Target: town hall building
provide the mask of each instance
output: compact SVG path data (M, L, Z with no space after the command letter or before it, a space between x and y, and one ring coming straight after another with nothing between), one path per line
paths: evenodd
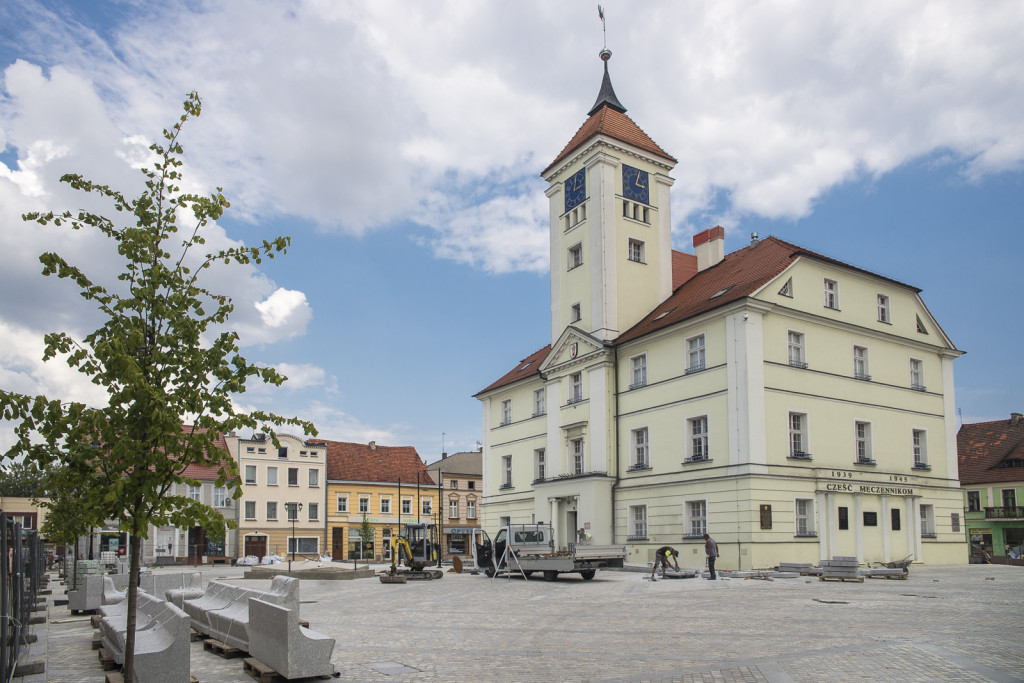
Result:
M704 565L703 532L719 541L722 569L766 568L782 562L816 562L836 555L855 556L862 563L905 559L932 564L967 562L957 470L953 360L961 354L930 313L916 288L773 237L756 238L727 253L724 229L716 226L693 236L693 254L672 250L670 200L676 161L627 116L612 87L604 49L604 75L597 100L580 129L543 172L550 204L550 342L475 395L483 407L483 528L505 523L552 523L559 547L572 543L579 528L589 529L592 543L627 545L629 562L648 563L659 546L672 545L682 550L681 565Z

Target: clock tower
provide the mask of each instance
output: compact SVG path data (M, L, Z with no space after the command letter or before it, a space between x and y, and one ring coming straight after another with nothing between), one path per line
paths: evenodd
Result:
M611 51L604 49L599 53L605 67L599 95L586 120L566 146L541 175L549 183L551 296L551 335L553 344L570 325L604 342L613 341L672 293L672 274L670 188L674 180L667 175L677 162L628 117L611 84L608 67Z

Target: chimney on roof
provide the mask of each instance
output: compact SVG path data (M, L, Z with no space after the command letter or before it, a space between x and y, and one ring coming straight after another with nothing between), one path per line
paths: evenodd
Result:
M370 450L375 451L376 449L376 443L375 441L371 441L370 440L369 445Z
M1018 413L1011 413L1011 420L1010 422L1011 426L1017 426L1024 418L1024 414Z
M759 234L756 232L751 232L751 241L750 246L751 248L756 247L759 243Z
M448 454L446 452L442 452L442 459L444 459L448 457Z
M699 273L721 262L724 258L724 228L716 226L694 235L693 240L694 249L697 260L697 269Z

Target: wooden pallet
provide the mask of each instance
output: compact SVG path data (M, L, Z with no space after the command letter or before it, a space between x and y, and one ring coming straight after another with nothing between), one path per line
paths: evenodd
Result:
M98 652L99 658L102 668L106 671L119 667L119 666L107 650L103 647L101 647Z
M113 671L107 673L105 677L105 683L124 683L123 673L119 671ZM198 679L194 676L190 675L189 683L199 683Z
M95 650L99 650L102 645L102 636L98 633L94 633L93 638L91 644L91 649Z
M190 642L195 642L206 639L206 635L190 627Z
M242 650L213 639L207 639L203 641L203 647L205 651L211 652L226 659L244 656L246 653Z
M274 683L279 680L283 680L275 671L255 658L245 658L243 662L244 671L260 683Z
M864 577L862 576L853 577L831 576L823 576L819 576L819 581L828 581L849 582L864 583Z
M908 574L904 572L905 573L899 574L869 575L868 578L877 579L902 580L906 580L908 578Z

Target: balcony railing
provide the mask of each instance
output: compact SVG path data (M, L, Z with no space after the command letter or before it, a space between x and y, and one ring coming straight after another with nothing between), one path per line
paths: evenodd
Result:
M1005 506L1003 507L984 507L986 519L1024 519L1024 507L1018 506Z
M811 460L812 456L810 453L801 451L794 451L788 456L792 459L805 460Z
M808 369L808 363L800 360L790 359L789 362L789 366L802 369Z
M646 470L651 469L650 463L645 462L636 463L629 466L627 471L633 472L631 471Z

